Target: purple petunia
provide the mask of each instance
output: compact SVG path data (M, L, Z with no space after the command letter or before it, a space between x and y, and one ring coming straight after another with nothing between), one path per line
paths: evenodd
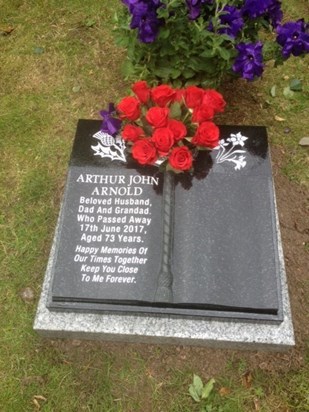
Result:
M108 110L104 110L100 111L100 114L103 119L101 126L101 131L109 134L113 136L117 134L120 129L122 124L121 120L113 117L112 116L116 114L115 108L113 103L109 103Z
M309 25L305 23L303 19L301 19L295 22L288 22L281 26L277 26L277 41L282 47L282 54L284 58L288 58L291 54L295 56L298 56L304 53L309 53Z
M135 4L139 2L139 0L122 0L122 1L130 10L131 13L131 8L134 7Z
M270 21L274 29L275 28L281 23L281 22L283 15L283 13L281 9L281 2L277 0L274 0L268 8L267 17Z
M273 0L258 0L260 1L254 0L245 0L244 4L242 8L242 13L244 16L248 16L249 18L254 19L261 16L266 13L273 2Z
M152 43L156 38L158 34L160 26L163 22L159 19L158 19L156 11L162 4L159 0L150 0L146 1L134 0L123 0L123 2L128 8L132 16L130 27L133 29L138 29L138 37L141 42L146 43Z
M260 1L252 0L245 0L244 4L242 8L242 15L251 19L255 19L259 17L263 16L270 21L273 27L277 27L277 25L281 22L283 14L281 10L281 0L258 0Z
M186 3L189 10L189 19L191 20L195 20L200 16L201 12L202 5L206 3L211 4L212 2L212 0L186 0Z
M235 38L243 27L244 23L243 19L242 19L240 11L235 7L226 5L223 9L224 15L223 13L220 17L220 22L221 24L227 26L219 29L218 32L222 34L226 34L233 38Z
M263 45L260 41L256 43L240 43L235 47L238 51L238 55L235 60L233 67L233 71L239 74L245 79L252 81L256 77L260 77L263 72L263 60L262 51Z

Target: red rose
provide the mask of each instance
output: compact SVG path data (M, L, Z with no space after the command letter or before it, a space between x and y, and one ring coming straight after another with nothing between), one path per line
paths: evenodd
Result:
M142 128L134 125L128 124L124 126L124 127L121 134L123 139L127 141L131 141L134 142L140 138L140 137L144 136L144 132Z
M175 96L174 101L177 102L181 103L185 95L185 89L175 89L175 94L176 92Z
M219 128L212 122L203 122L198 128L195 135L190 143L200 146L206 147L211 149L217 146L219 142Z
M160 155L163 156L167 155L174 143L174 137L173 133L170 129L165 127L166 128L159 128L154 131L153 135L151 140L152 140Z
M166 85L161 85L156 87L151 90L151 95L153 100L158 106L163 107L167 106L170 102L174 101L176 94L175 90L173 90L170 86Z
M144 165L147 164L153 164L157 158L157 154L156 149L154 145L150 140L146 139L140 139L135 142L132 147L132 155L134 159L136 159L139 163Z
M197 123L201 123L210 120L214 117L214 108L211 106L207 104L202 104L194 109L193 111L192 118L192 122Z
M183 170L183 171L191 169L193 160L191 152L188 148L187 146L180 146L182 147L177 147L173 149L169 157L169 162L170 164L174 169Z
M204 94L202 103L212 107L213 108L215 113L219 112L223 112L225 107L226 103L222 95L215 90L213 89L208 89L204 91Z
M168 121L169 109L167 108L155 107L151 107L148 111L146 115L146 119L150 125L156 128L163 127L167 126Z
M140 104L139 100L135 97L133 97L129 96L122 99L119 104L118 103L117 109L120 113L120 117L123 119L128 119L133 121L138 119L140 115Z
M186 88L185 93L185 100L187 107L192 108L194 108L201 105L204 93L204 90L195 86L190 86Z
M150 96L150 89L146 81L138 81L133 84L132 89L136 96L137 96L141 103L145 103L149 100Z
M168 127L173 133L175 141L177 141L183 139L187 134L187 130L185 125L180 121L174 119L170 119L168 122Z

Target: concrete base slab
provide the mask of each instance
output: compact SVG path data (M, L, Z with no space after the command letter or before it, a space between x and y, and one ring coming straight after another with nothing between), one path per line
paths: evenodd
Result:
M295 344L283 255L280 234L278 229L280 265L280 275L283 306L283 320L280 324L251 321L245 321L221 320L205 318L195 318L141 314L105 313L96 314L75 312L57 311L50 311L47 307L49 291L51 280L51 269L53 263L58 230L56 230L55 240L51 253L46 273L41 296L34 324L34 328L41 336L51 338L66 338L131 342L141 342L155 344L166 344L210 346L218 348L264 350L273 350L278 351L287 350Z

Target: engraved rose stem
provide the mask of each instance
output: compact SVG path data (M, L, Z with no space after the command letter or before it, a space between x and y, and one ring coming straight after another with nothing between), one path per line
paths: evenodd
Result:
M174 186L175 188L174 176L172 172L165 172L164 176L163 195L162 202L163 200L163 242L161 268L159 272L157 288L155 295L155 302L167 302L171 303L173 299L172 289L173 277L171 270L171 258L172 252L173 232L174 218L173 220L174 210Z

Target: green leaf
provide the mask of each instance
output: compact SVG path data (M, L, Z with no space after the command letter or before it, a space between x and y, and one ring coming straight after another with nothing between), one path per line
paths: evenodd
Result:
M301 91L302 89L302 82L298 79L292 79L289 86L290 90L295 91Z
M169 16L169 12L167 8L160 7L157 11L157 14L159 18L162 18L167 19Z
M195 389L199 396L201 396L203 388L203 383L201 379L198 375L194 375L193 378L193 385Z
M276 97L276 85L272 86L272 87L270 91L270 93L272 97Z
M171 69L171 71L170 75L173 80L177 79L181 74L181 70L177 69L173 68L175 69Z
M206 49L206 50L202 52L200 56L203 57L204 57L208 58L212 56L212 50L208 49Z
M287 98L290 98L294 96L294 92L291 90L289 86L285 87L283 91L283 95Z
M212 391L215 383L215 379L211 378L208 382L204 387L201 395L202 399L207 399Z
M93 19L87 19L85 22L85 26L88 28L94 27L96 23L97 22Z
M230 54L228 50L222 47L219 47L218 50L220 55L224 60L228 61L230 58Z
M228 35L224 34L222 34L220 35L222 39L229 42L230 43L234 43L233 39Z
M192 383L189 388L189 392L190 396L195 400L193 401L200 402L201 400L194 386L193 385Z
M122 68L122 72L125 78L129 78L134 72L134 67L131 61L129 60L127 60L123 63Z
M185 79L187 79L192 78L195 74L196 73L192 70L187 68L184 68L182 74Z
M168 79L170 75L171 72L171 68L169 67L161 67L154 69L154 74L159 77L164 79Z
M170 107L170 111L172 119L173 118L179 119L181 116L181 105L177 102L173 103Z
M159 34L158 39L162 39L164 40L168 38L170 34L170 30L168 29L161 29Z
M262 50L264 60L267 61L275 58L281 56L281 52L280 48L278 44L273 42L274 41L265 41L263 47L263 52Z
M279 53L281 54L277 53L274 58L275 58L274 65L275 68L279 66L284 64L284 59L281 53Z
M121 47L126 48L129 46L129 37L127 36L118 36L116 33L115 37L115 41L117 45Z
M213 39L213 43L215 48L221 45L225 40L220 34L219 36L215 36Z
M177 80L173 81L173 84L174 88L181 88L183 85L181 80L179 79L175 79Z
M185 87L197 85L195 84L197 83L195 79L189 79L191 80L187 80L185 83Z

